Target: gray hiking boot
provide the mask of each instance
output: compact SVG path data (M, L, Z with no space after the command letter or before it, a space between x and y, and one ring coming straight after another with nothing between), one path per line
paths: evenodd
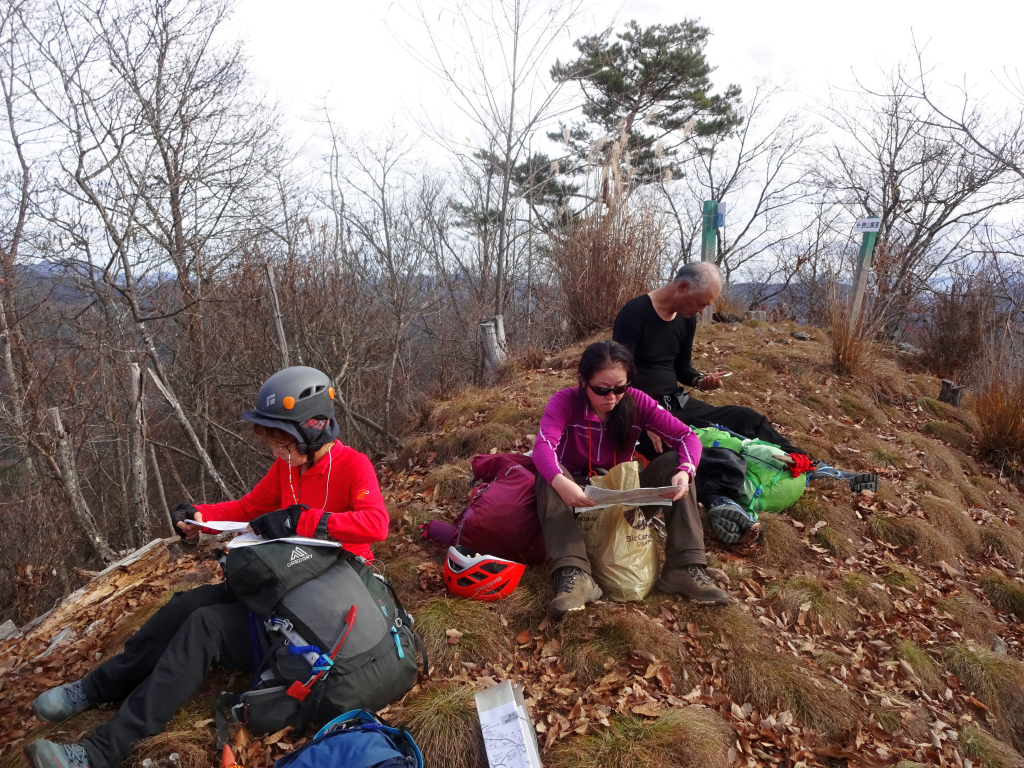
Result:
M823 463L819 462L813 472L809 474L809 481L824 480L837 480L847 482L852 492L857 493L864 490L869 490L873 492L877 492L879 481L878 475L868 473L858 473L842 471Z
M556 595L554 599L548 604L548 613L552 620L560 620L565 613L584 609L585 605L601 598L602 592L590 575L578 567L567 566L557 569L552 577Z
M81 680L72 683L63 685L49 690L36 697L31 706L31 710L34 716L41 721L53 724L60 723L76 715L93 705L86 697Z
M708 510L708 522L717 537L724 543L733 544L749 545L757 541L760 535L761 524L755 517L748 513L735 501L727 497L720 497L714 501Z
M24 752L32 768L92 768L92 763L85 749L80 744L57 744L44 739L39 739L31 743L24 748Z
M682 595L692 602L703 605L728 605L729 597L727 593L715 585L708 577L704 565L692 564L663 573L654 587L663 592Z

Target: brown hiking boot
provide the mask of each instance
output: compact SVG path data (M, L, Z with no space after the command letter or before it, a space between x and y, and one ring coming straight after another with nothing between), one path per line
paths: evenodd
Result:
M654 588L667 593L683 595L692 602L703 605L727 605L729 601L728 594L713 583L708 577L704 566L696 564L686 566L663 573Z
M582 610L586 604L602 598L602 592L590 575L578 567L567 566L557 569L552 577L556 595L554 599L548 604L548 613L552 620L560 620L565 613Z

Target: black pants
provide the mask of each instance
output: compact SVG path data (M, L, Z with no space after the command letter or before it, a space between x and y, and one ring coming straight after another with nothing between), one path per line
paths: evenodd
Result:
M807 455L805 451L793 445L780 433L774 428L765 416L748 407L730 405L716 406L697 400L690 396L682 406L671 409L675 416L691 427L704 427L719 425L747 438L754 438L779 446L787 453L795 453Z
M232 596L226 584L201 586L175 595L128 640L122 653L108 660L84 679L83 686L87 699L92 702L123 702L115 716L82 741L94 768L111 768L119 763L137 741L162 732L177 711L200 686L212 664L252 672L254 665L248 610Z
M549 574L564 566L576 566L591 574L591 569L582 534L574 514L543 476L538 475L536 487L538 514L544 537L548 560ZM640 507L649 520L659 509L664 511L667 532L664 573L691 564L706 565L703 531L693 488L686 495L669 506L656 506ZM669 485L672 477L678 471L679 455L675 450L661 455L640 472L640 487L661 487Z

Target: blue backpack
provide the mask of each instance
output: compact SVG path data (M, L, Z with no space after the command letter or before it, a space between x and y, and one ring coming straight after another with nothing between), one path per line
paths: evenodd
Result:
M275 762L275 768L412 768L423 768L424 764L421 752L408 731L387 726L371 712L364 710L352 710L330 721L317 733L311 742Z

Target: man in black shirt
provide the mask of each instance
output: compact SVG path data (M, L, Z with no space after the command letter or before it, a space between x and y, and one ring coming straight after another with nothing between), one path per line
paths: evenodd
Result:
M712 263L699 262L683 265L670 283L631 300L617 314L612 338L633 352L638 380L632 384L659 402L677 418L692 427L721 426L744 437L758 439L779 446L785 453L806 455L805 451L793 445L773 427L765 416L750 408L732 405L716 406L697 400L680 387L679 383L704 391L720 389L724 378L722 374L701 374L692 365L692 348L698 314L713 303L721 291L723 281L718 267ZM734 499L741 498L747 463L739 455L726 448L704 448L695 478L696 497L707 509L712 527L723 542L731 543L756 537L758 526ZM810 479L828 478L846 481L854 491L865 489L877 490L877 475L842 472L820 464ZM648 459L662 452L660 438L643 434L637 450Z
M638 380L632 384L663 404L687 425L699 427L719 425L748 438L756 438L779 446L787 453L806 454L774 429L766 417L751 408L739 406L714 406L695 399L679 387L679 383L705 391L720 389L723 378L720 374L701 374L692 366L692 349L697 315L706 307L712 305L722 288L722 278L717 266L706 261L683 265L671 283L629 301L617 314L612 338L632 351L638 372Z

